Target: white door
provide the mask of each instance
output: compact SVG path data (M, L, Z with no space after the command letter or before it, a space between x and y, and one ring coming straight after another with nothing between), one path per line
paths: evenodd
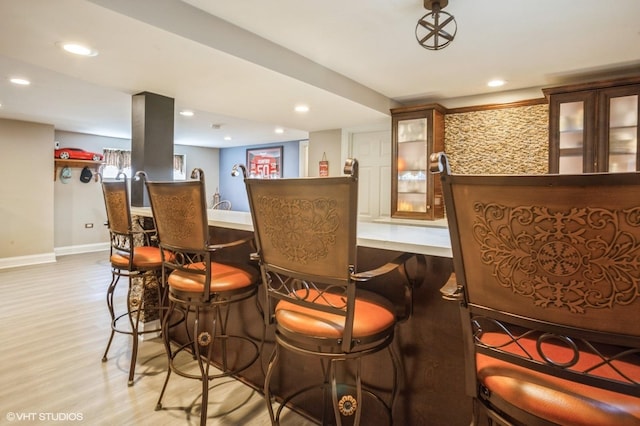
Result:
M389 130L355 133L351 134L351 148L352 156L358 160L359 166L359 219L366 220L390 217L391 181L391 134Z

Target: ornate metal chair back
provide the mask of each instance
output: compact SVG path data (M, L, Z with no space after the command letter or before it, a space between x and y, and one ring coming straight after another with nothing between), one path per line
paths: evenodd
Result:
M441 171L446 210L452 242L454 267L463 313L463 326L466 338L468 391L471 396L488 398L491 390L476 381L489 356L549 375L634 396L640 397L640 320L640 173L565 175L452 175L446 157L442 152L431 157L432 171Z
M193 264L201 263L208 266L211 262L211 251L209 245L209 232L204 174L201 170L197 169L191 175L197 179L182 181L153 181L145 179L160 246L163 251L164 264L171 270L177 270L181 269L190 273L200 274L205 276L202 299L206 301L210 298L211 267L193 268Z
M353 305L355 298L355 285L350 276L356 269L356 246L358 183L357 163L348 169L349 175L341 177L280 179L245 179L252 214L257 250L263 271L263 283L267 290L267 299L286 300L292 303L346 317L344 348L349 348L353 318ZM338 295L337 299L326 294Z

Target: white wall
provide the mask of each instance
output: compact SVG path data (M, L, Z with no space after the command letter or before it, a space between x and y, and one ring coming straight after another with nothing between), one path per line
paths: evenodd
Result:
M0 268L16 265L54 261L53 167L54 128L50 125L12 120L0 119L0 145L2 149L2 167L0 167L0 240Z

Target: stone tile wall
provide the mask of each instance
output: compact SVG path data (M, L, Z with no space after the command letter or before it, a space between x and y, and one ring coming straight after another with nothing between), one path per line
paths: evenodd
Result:
M462 174L544 174L548 172L549 137L548 132L548 104L532 105L482 110L449 114L445 115L445 151L449 159L452 172Z

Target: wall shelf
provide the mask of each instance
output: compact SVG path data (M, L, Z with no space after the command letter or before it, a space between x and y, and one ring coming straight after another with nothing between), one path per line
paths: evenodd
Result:
M81 168L88 167L92 170L94 179L97 183L98 179L98 173L101 167L104 163L100 161L83 160L65 159L59 159L55 158L54 161L54 181L57 180L58 173L58 169L66 167L75 168Z

